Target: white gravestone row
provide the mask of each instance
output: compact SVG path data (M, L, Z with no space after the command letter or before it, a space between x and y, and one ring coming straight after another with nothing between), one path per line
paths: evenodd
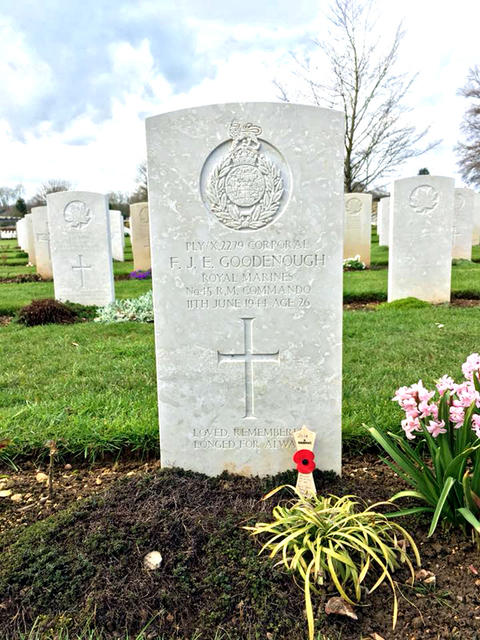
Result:
M32 220L37 272L43 279L51 279L53 275L50 250L50 242L48 222L48 215L46 206L32 208Z
M150 233L149 228L149 209L147 201L130 205L130 227L134 270L145 271L151 269Z
M25 218L21 218L16 224L17 236L17 243L20 248L25 251L27 246L26 229L26 223Z
M379 246L389 246L389 239L390 217L390 197L382 197L378 204L377 213L377 231L379 239Z
M467 188L455 188L452 247L452 258L471 260L472 256L472 244L473 230L474 214L475 192Z
M474 196L473 209L474 209L473 214L473 222L472 241L472 245L475 246L480 243L480 194L475 192Z
M293 434L304 422L316 431L315 457L319 468L341 471L342 244L343 238L343 115L335 111L291 104L245 103L216 105L171 113L147 119L148 170L161 454L162 466L178 466L214 475L226 470L242 474L265 475L292 468Z
M125 242L123 217L120 211L116 210L109 210L110 221L111 243L113 259L117 261L124 261L124 248Z
M409 297L414 297L433 303L446 302L450 300L452 243L454 204L454 182L453 178L426 175L394 181L390 218L388 285L388 301Z
M57 300L103 306L114 300L114 288L108 207L107 197L101 194L71 191L51 194L47 195L48 215L55 296Z
M34 242L33 221L33 216L31 213L25 215L26 227L26 251L28 254L29 265L36 265L35 248Z
M371 218L372 198L371 194L354 193L345 195L344 243L344 258L353 258L358 255L360 259L366 266L370 266L371 230Z

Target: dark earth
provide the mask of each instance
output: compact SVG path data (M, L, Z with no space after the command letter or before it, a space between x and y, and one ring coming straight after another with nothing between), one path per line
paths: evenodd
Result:
M212 640L219 628L229 640L300 640L307 637L302 590L286 572L263 556L258 557L259 545L241 526L268 519L277 497L263 503L260 499L271 487L296 480L293 472L267 479L245 478L225 474L215 479L179 470L161 470L157 462L131 462L91 467L61 464L55 469L52 500L40 469L26 463L18 473L4 467L3 489L12 493L0 499L0 639L19 639L35 625L42 638L56 638L56 629L69 628L71 640L87 626L96 630L99 638L132 637L150 622L145 637L166 640ZM480 638L480 559L477 547L460 532L440 531L427 540L428 521L412 517L400 520L417 541L425 568L436 576L436 585L406 585L407 573L402 570L395 574L399 591L399 617L395 632L391 628L392 597L389 587L379 588L356 609L359 621L324 613L325 602L336 592L332 589L315 600L318 640ZM343 478L314 472L319 494L357 494L370 504L387 498L406 485L373 454L345 459ZM157 572L143 569L144 554L158 550L164 558Z

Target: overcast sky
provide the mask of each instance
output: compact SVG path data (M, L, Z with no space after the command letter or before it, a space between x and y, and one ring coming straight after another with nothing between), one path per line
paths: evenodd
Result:
M292 53L304 54L314 50L313 40L326 38L328 0L101 0L0 0L0 187L23 183L29 197L41 183L52 178L68 179L79 189L107 192L112 190L129 191L133 188L137 166L145 156L144 118L173 109L225 101L278 100L274 79L287 78ZM455 176L460 187L453 147L459 139L459 126L467 101L455 94L464 83L469 67L480 63L480 1L380 0L381 17L377 24L379 34L388 39L401 19L406 33L401 48L397 71L418 72L418 78L409 96L411 119L420 129L431 124L431 139L443 138L441 146L402 167L398 177L413 175L426 165L432 174Z

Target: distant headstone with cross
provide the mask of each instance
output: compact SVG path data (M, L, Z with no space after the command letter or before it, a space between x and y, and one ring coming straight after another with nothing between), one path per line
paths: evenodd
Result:
M35 249L36 265L37 272L40 277L44 279L51 279L53 275L51 260L49 231L48 226L48 215L46 206L41 206L32 208L32 214L33 236Z
M148 202L141 202L130 205L130 221L131 239L134 267L135 270L147 271L151 268L150 236L149 227L149 209Z
M95 193L70 191L50 194L47 197L51 257L54 281L55 299L62 301L69 301L83 304L103 306L114 300L114 289L112 259L110 236L110 221L108 211L108 201L105 195Z
M164 114L147 120L150 234L154 294L161 460L163 466L177 466L213 475L224 471L252 475L267 475L291 468L295 445L292 434L305 423L315 430L315 463L321 469L341 471L341 402L343 191L343 114L310 106L264 103L214 105Z

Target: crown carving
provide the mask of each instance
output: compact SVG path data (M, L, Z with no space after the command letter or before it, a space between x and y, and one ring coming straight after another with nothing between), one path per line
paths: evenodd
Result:
M255 165L257 161L257 152L246 146L242 146L233 154L232 161L232 165Z

